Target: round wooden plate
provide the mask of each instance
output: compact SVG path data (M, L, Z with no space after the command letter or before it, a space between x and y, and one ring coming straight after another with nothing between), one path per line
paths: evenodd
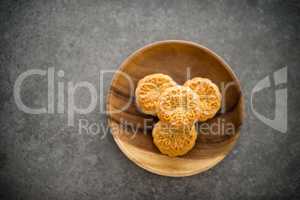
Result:
M161 175L178 177L191 175L205 171L217 164L228 154L238 139L240 127L244 116L244 103L239 82L231 69L222 59L209 49L198 44L186 41L172 40L167 40L150 44L138 50L128 57L121 65L119 69L114 76L107 97L107 108L108 123L115 141L123 153L131 160L139 166L151 172ZM171 76L178 84L182 84L188 79L195 77L205 77L211 79L214 83L218 85L222 93L223 100L222 104L223 108L213 119L201 124L197 124L198 130L198 138L195 146L189 153L184 156L172 158L160 153L153 143L151 134L152 126L159 120L155 117L143 114L137 109L134 99L134 93L138 80L151 73L162 73Z

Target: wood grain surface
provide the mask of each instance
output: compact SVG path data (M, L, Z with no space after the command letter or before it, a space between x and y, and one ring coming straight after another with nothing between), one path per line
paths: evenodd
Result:
M202 172L212 167L221 161L230 151L236 142L240 134L240 128L244 115L244 102L239 82L229 66L218 56L210 50L198 44L185 41L171 40L154 43L146 46L136 51L123 62L113 78L107 97L107 112L108 122L114 139L121 150L127 157L141 167L151 172L161 175L178 177L183 176L187 176ZM197 124L198 132L198 138L195 146L189 153L184 156L172 158L160 153L153 143L151 133L153 125L159 120L155 117L141 113L136 107L134 99L134 91L138 81L145 76L153 73L163 73L172 77L178 84L182 84L188 79L195 77L203 77L211 79L223 92L222 96L223 100L222 104L223 110L218 113L214 118L206 122Z

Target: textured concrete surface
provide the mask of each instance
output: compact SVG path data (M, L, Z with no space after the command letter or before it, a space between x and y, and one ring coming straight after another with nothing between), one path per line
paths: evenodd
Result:
M0 129L0 199L299 199L300 173L299 165L300 151L299 101L300 29L300 4L296 1L198 1L194 0L180 1L100 1L31 1L0 1L0 8ZM24 113L17 108L13 96L13 87L18 75L29 69L47 69L51 67L65 72L64 78L55 77L55 82L70 82L89 81L99 90L105 91L109 87L111 76L106 76L104 84L99 86L99 70L115 69L133 51L149 43L165 39L183 39L201 43L216 52L230 64L241 81L246 100L247 115L240 139L231 154L220 164L205 173L185 178L171 178L158 176L147 172L133 164L121 153L109 134L101 140L105 130L101 130L99 134L78 134L78 119L87 119L89 123L96 122L105 124L105 116L99 112L99 106L89 114L75 116L75 127L67 127L67 114L48 114L32 115ZM284 66L288 66L288 133L281 133L269 127L256 118L250 108L250 99L251 91L258 81ZM47 78L37 76L23 82L21 97L28 106L38 107L47 105ZM256 95L254 103L257 110L270 118L274 117L274 89L268 89ZM76 96L76 104L83 107L89 103L89 97L86 92L79 90Z

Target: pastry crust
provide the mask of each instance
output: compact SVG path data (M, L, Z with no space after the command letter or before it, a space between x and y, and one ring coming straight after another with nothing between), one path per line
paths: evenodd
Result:
M152 115L156 115L157 111L158 100L163 91L168 88L176 85L176 83L170 76L162 74L156 73L158 74L153 74L146 76L138 82L138 84L135 93L137 107L141 110L141 112Z
M200 105L200 110L199 121L205 121L215 116L215 115L220 108L221 107L221 103L222 97L218 87L211 81L209 79L197 77L187 81L184 85L190 88L195 92L198 94L200 100L199 107Z
M172 126L178 127L183 126L187 126L191 127L198 118L200 113L199 104L199 98L197 94L187 87L181 86L174 86L176 87L167 88L161 95L159 99L158 113L157 114L159 119L164 123L168 123Z
M185 154L192 149L195 144L197 136L197 133L194 125L191 127L180 127L182 128L173 127L167 124L160 122L158 122L155 126L152 132L153 140L154 143L160 151L162 153L167 155L171 157L180 156Z

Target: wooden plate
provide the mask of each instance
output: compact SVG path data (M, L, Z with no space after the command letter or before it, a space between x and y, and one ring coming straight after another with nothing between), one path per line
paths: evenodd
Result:
M139 166L151 172L161 175L178 177L191 175L205 171L217 164L228 154L238 139L240 127L242 123L244 112L243 106L244 104L239 82L231 69L222 59L209 49L198 44L186 41L169 40L154 43L146 46L138 50L128 57L121 65L119 69L114 76L107 97L107 103L108 123L115 141L123 153L131 160ZM183 84L187 79L200 76L208 78L218 85L223 94L223 110L218 113L215 117L204 124L197 124L198 130L198 137L195 147L187 154L181 157L171 158L160 153L153 143L151 133L152 127L158 120L157 118L141 113L136 107L134 99L134 91L138 81L145 76L154 73L163 73L169 75L179 84Z

